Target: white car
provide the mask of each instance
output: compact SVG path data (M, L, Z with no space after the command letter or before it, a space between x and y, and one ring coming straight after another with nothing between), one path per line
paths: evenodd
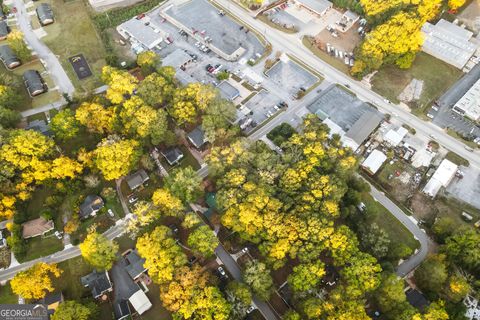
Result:
M55 231L54 235L55 233L55 235L58 239L62 239L63 237L61 232L59 231Z
M219 266L221 267L217 267L219 268L217 269L221 276L225 277L226 275L225 271L224 271L223 267Z
M109 216L113 218L114 217L114 213L112 209L108 209L107 211Z
M255 311L255 307L252 305L250 305L246 311L247 314L250 314L254 309Z
M130 198L129 196L128 202L131 204L135 203L138 199L138 197L132 196Z

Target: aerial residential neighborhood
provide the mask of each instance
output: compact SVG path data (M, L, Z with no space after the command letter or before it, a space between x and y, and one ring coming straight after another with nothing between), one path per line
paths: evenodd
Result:
M473 0L428 0L409 2L387 0L0 0L0 319L105 320L137 319L256 320L480 320L480 2Z

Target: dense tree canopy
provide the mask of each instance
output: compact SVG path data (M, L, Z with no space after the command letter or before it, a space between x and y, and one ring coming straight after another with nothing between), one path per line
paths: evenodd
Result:
M22 296L25 299L41 299L49 292L53 292L54 288L52 284L52 277L58 278L63 271L54 264L50 265L42 262L38 262L29 269L17 273L10 283L13 292L18 295Z
M109 240L103 235L94 231L89 233L83 242L79 246L82 256L88 263L97 269L104 270L108 270L112 268L113 264L116 259L116 254L118 250L118 245L114 242Z

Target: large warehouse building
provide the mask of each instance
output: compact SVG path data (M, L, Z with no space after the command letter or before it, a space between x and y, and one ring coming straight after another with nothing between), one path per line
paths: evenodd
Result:
M453 107L452 110L475 121L480 121L480 79L473 84L470 88L456 103Z

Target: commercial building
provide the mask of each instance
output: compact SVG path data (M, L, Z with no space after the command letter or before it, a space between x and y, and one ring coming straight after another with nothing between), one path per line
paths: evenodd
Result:
M460 69L464 67L474 54L479 46L477 42L472 41L473 33L457 25L442 19L435 25L428 22L423 25L422 31L425 36L425 38L422 49L425 52Z
M238 97L240 96L240 94L239 90L232 85L226 80L225 80L218 84L217 89L219 89L220 93L220 94L223 98L227 100L232 101Z
M331 2L326 0L301 0L299 1L294 1L295 4L305 9L318 16L322 16L333 6Z
M121 24L116 28L120 35L125 39L131 43L133 51L138 54L144 51L153 49L161 43L165 37L164 33L160 30L155 28L151 23L147 25L145 19L139 19L135 17Z
M455 104L452 109L454 111L475 121L480 121L480 79L473 84L470 88Z
M171 66L177 69L185 70L185 68L189 63L193 61L193 58L183 50L181 49L176 49L171 53L164 58L162 60L162 65L165 66Z
M400 127L396 129L391 129L387 132L383 138L384 142L385 142L391 146L394 147L398 146L403 140L406 135L407 135L408 131L406 128Z
M454 177L458 169L457 165L446 159L444 159L431 178L425 186L423 192L433 198L436 196L442 187L447 187Z
M361 165L361 167L369 173L369 174L374 175L380 168L387 159L386 155L380 151L375 149L370 154L364 161Z

